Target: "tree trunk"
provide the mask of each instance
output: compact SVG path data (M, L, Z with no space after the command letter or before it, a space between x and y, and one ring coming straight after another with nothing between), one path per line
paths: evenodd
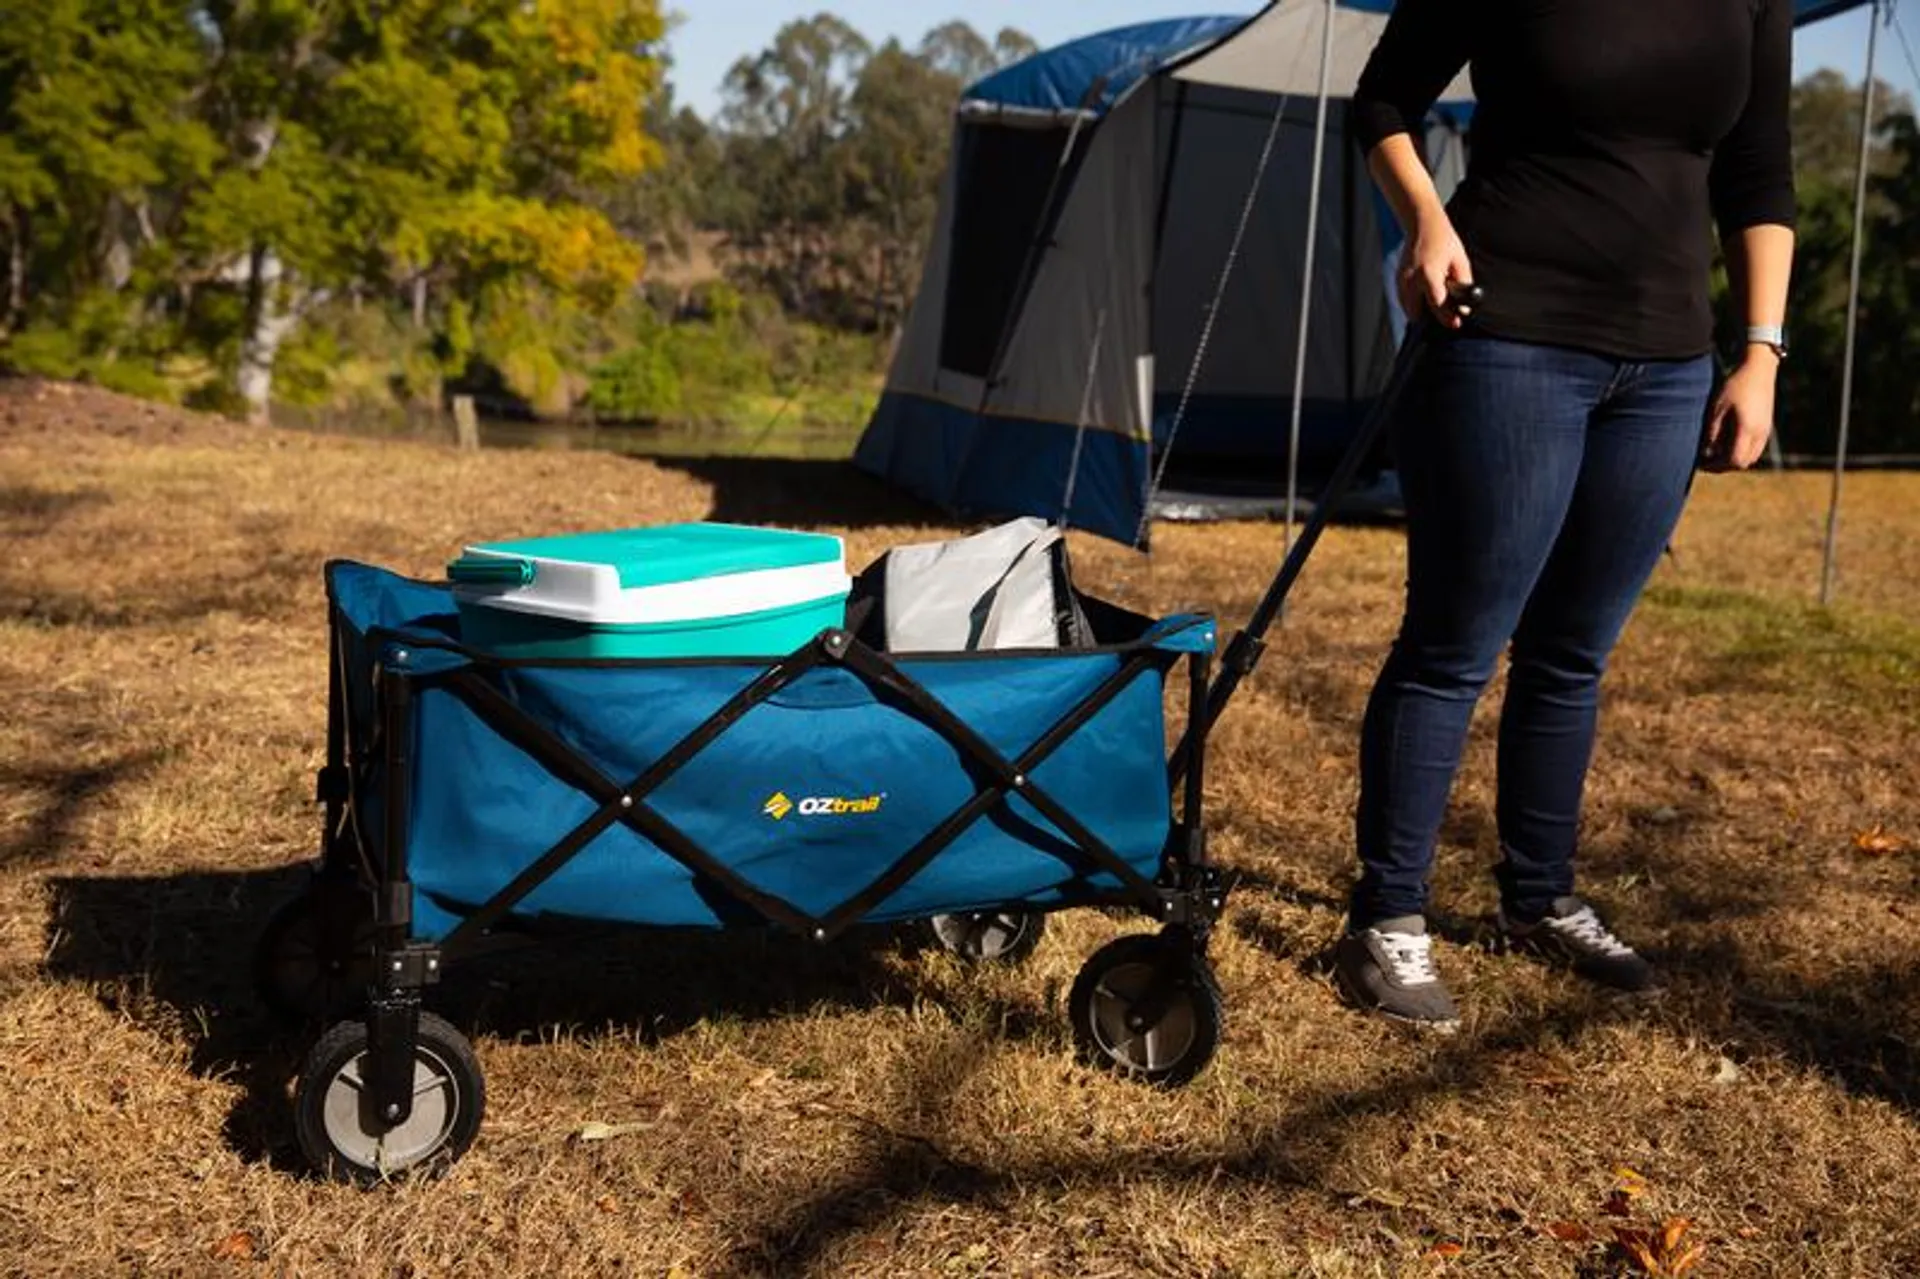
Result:
M425 329L428 297L428 287L426 275L424 271L415 276L412 282L412 326L417 331Z
M236 383L250 422L264 425L269 419L274 364L280 347L298 321L298 308L286 305L281 295L279 261L270 249L258 246L251 255L248 289L247 332L242 344Z
M10 331L21 319L26 307L28 220L24 211L16 206L10 210L8 230L9 248L9 264L7 302L4 327Z

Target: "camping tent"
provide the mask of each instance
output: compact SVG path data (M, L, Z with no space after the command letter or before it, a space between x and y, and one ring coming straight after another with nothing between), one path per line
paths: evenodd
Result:
M1034 513L1129 542L1141 535L1155 459L1179 460L1172 476L1185 488L1225 488L1213 480L1285 468L1292 353L1300 330L1304 238L1318 118L1322 0L1282 0L1257 16L1167 20L1100 33L1039 54L971 86L960 105L933 244L880 404L856 452L856 464L962 516ZM1383 268L1394 230L1353 147L1340 147L1318 204L1323 250L1316 265L1301 437L1303 470L1337 452L1392 356L1393 326ZM1350 90L1385 15L1341 7L1335 33L1334 90ZM1461 125L1469 95L1457 85L1435 118L1429 148L1443 176L1462 170Z
M1392 0L1277 0L1251 17L1182 18L1106 31L1040 53L970 86L960 102L933 242L882 398L855 453L856 464L964 518L1033 514L1144 547L1152 501L1167 481L1203 496L1183 504L1191 514L1263 477L1268 488L1325 470L1346 444L1384 378L1399 328L1388 267L1399 235L1346 134L1344 105L1384 25ZM1472 98L1465 73L1443 92L1428 127L1427 154L1444 194L1462 174ZM1866 0L1796 0L1799 20L1810 21Z

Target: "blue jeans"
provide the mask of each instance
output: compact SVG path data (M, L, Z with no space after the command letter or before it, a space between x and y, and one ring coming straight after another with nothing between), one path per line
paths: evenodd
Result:
M1678 524L1691 484L1712 377L1711 356L1670 362L1624 362L1578 351L1460 334L1437 337L1411 379L1391 429L1408 515L1408 575L1403 624L1370 698L1362 733L1356 834L1362 872L1350 905L1353 928L1424 912L1435 845L1477 703L1505 647L1511 646L1509 679L1499 724L1497 822L1503 858L1494 873L1508 914L1531 923L1573 889L1577 828L1596 730L1599 685L1611 651Z

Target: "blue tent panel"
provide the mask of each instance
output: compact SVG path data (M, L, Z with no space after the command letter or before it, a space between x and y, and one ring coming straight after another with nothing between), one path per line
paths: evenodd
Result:
M1103 114L1139 82L1181 54L1214 41L1244 25L1242 16L1214 16L1151 22L1124 27L1078 39L1034 55L979 81L964 95L970 100L1041 110L1069 110L1085 106ZM1090 103L1087 96L1105 78L1099 94Z
M856 451L855 464L898 485L919 498L966 517L997 518L1036 512L1050 519L1059 514L1074 461L1076 426L975 411L922 396L889 390ZM1150 464L1146 444L1106 430L1087 430L1081 438L1070 524L1132 545L1139 529Z

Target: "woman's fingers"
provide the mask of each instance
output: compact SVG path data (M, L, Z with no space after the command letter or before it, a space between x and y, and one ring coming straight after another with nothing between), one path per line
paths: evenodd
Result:
M1711 472L1720 472L1731 469L1732 434L1739 429L1732 399L1723 392L1716 400L1708 418L1702 452L1702 467Z
M1734 459L1737 469L1748 470L1758 463L1765 451L1771 434L1770 427L1764 422L1744 423L1737 439Z

